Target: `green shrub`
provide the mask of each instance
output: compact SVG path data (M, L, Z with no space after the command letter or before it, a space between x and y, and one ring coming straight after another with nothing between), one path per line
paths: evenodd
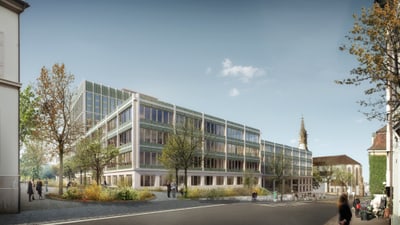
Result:
M137 198L137 194L135 190L129 187L123 186L125 187L120 187L117 189L117 193L116 195L118 200L136 200Z
M77 187L70 187L63 195L62 197L65 199L71 199L69 200L78 199L82 199L83 194L81 190Z

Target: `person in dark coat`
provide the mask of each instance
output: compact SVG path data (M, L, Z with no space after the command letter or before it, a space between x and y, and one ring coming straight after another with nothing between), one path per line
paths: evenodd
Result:
M28 185L27 193L29 196L29 202L30 202L35 199L34 198L33 196L34 194L33 188L33 184L31 180L29 180Z
M346 193L344 193L340 195L338 202L339 223L339 225L350 225L350 222L352 218L352 214L348 201L348 197Z
M171 189L171 185L168 181L167 186L167 197L170 198Z
M37 193L38 191L39 199L42 199L42 188L43 184L41 180L39 179L37 182L36 187Z

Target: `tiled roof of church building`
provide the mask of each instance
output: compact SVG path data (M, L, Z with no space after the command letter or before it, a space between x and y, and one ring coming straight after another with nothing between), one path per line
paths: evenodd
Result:
M373 139L373 141L372 146L367 150L386 150L386 126L382 127L382 128L375 132Z
M335 165L354 165L356 164L361 165L360 163L351 158L346 155L338 155L336 156L329 156L317 157L313 157L313 165L316 166Z

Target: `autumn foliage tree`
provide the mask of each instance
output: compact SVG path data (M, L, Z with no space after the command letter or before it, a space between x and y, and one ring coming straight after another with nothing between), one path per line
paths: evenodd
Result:
M355 20L353 28L346 37L349 42L340 47L341 51L346 51L350 54L355 56L360 65L351 70L351 76L342 80L335 81L339 84L356 85L366 84L367 86L364 92L368 98L359 101L360 105L371 109L364 112L368 119L376 119L384 121L387 119L386 112L386 105L389 105L392 111L388 113L397 112L400 105L400 78L399 74L400 30L400 22L398 6L399 0L392 0L382 1L376 1L376 3L370 8L363 8L361 14L353 16ZM399 114L392 120L399 121Z
M59 177L59 195L63 194L63 165L64 155L72 150L72 145L84 132L83 126L79 122L71 120L72 112L72 100L73 94L71 90L71 86L74 80L74 76L66 71L64 64L54 64L51 70L44 67L41 69L41 73L37 81L35 92L38 99L36 107L38 110L38 115L36 119L37 126L35 131L35 135L47 143L47 146L53 155L58 156L59 162L59 169L58 173Z

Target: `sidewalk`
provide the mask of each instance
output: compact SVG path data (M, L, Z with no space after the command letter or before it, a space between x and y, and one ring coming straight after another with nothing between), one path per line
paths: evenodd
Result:
M381 218L376 218L369 220L361 220L361 218L354 217L354 214L350 224L353 225L388 225L390 220ZM335 216L326 223L323 225L338 225L338 218L339 217Z

